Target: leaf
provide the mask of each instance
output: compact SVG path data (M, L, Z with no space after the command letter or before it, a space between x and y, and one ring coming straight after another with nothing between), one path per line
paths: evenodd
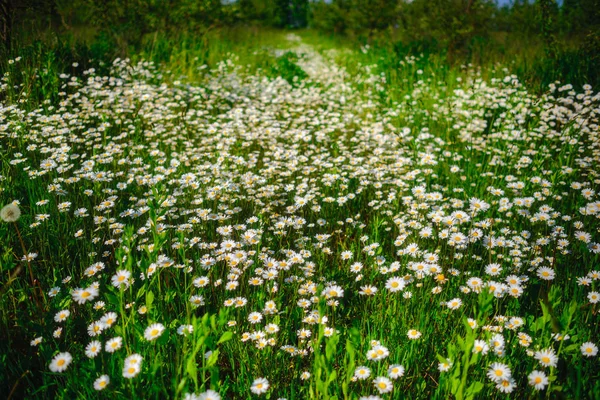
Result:
M136 300L138 300L145 294L145 290L146 290L145 286L142 286L138 291L136 295Z
M550 392L556 391L557 392L562 392L563 388L562 386L554 385L550 387Z
M339 336L335 334L334 335L330 337L326 344L326 356L327 360L332 360L334 357L336 351L336 347L339 340Z
M317 392L320 393L324 393L326 387L324 382L322 381L318 381L316 382Z
M465 343L464 339L460 336L457 336L456 339L458 345L460 349L465 350Z
M467 396L472 397L479 393L484 388L484 384L481 382L477 382L479 381L475 382L474 382L468 387L466 392Z
M206 364L206 368L209 368L216 364L217 360L218 362L219 350L217 349L215 350L214 350L208 359Z
M152 304L154 300L154 294L151 290L146 293L146 304L147 308L151 308Z
M197 382L197 365L195 359L195 357L189 357L187 363L186 367L186 371L194 381L196 384Z
M327 382L330 383L334 381L337 377L337 373L334 369L334 371L332 371L328 378Z
M116 305L120 304L119 298L113 294L108 292L105 294L107 301L108 299L109 303L116 306Z
M458 391L460 384L460 379L453 377L453 379L451 381L451 394L452 392L455 396ZM459 369L456 370L459 371Z
M454 367L455 368L453 374L452 373L452 378L453 382L455 381L460 382L461 365L461 363L459 362L457 362ZM454 382L453 385L454 387Z
M439 362L442 363L446 363L447 361L447 359L438 353L436 355Z
M576 344L573 344L569 345L564 348L564 352L569 353L579 348L580 347Z
M227 331L223 333L217 343L218 344L220 344L228 341L232 339L233 337L233 332L229 331Z

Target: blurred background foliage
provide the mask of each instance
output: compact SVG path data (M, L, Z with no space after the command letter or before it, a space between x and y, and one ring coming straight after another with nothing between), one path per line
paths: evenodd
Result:
M389 65L395 65L409 54L422 54L452 66L470 63L485 66L501 62L540 91L556 80L579 85L586 83L597 84L600 76L600 0L529 0L441 0L330 0L326 1L292 0L0 0L0 57L5 60L22 54L53 53L52 59L71 62L75 58L82 64L94 59L109 62L116 57L142 55L158 62L169 62L185 53L194 55L195 61L208 62L217 55L215 47L225 51L242 49L237 44L252 40L261 41L269 29L310 30L310 34L317 32L321 40L333 40L339 45L362 48L366 45Z

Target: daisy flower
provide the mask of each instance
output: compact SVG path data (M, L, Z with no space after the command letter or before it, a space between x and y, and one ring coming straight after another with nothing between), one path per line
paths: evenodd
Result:
M60 311L55 315L54 320L57 322L62 322L66 320L70 315L70 311L68 310L64 310Z
M59 373L65 371L72 361L72 357L70 353L66 352L63 352L56 355L52 360L48 368L53 372Z
M340 286L335 285L331 285L326 287L323 291L323 293L328 300L330 298L343 297L344 291Z
M536 352L534 358L538 360L541 365L545 367L556 367L558 362L558 358L553 348L544 349Z
M377 377L373 382L373 383L375 387L381 394L391 392L393 388L393 385L391 380L385 377Z
M130 379L138 375L141 370L142 363L143 359L139 354L134 354L127 357L124 361L124 365L122 373L123 377Z
M190 298L190 303L191 303L193 307L198 307L202 305L204 305L204 297L200 295L192 295Z
M178 327L177 332L179 335L183 335L186 336L193 333L193 325L182 325Z
M89 336L93 337L97 336L101 334L104 328L104 325L100 322L94 322L88 326L88 332Z
M480 353L484 355L489 351L489 347L487 343L485 341L481 340L475 340L474 343L472 351L474 353Z
M386 347L379 345L377 345L367 352L367 359L374 361L378 361L383 359L387 357L389 355L389 351Z
M141 363L142 365L143 360L142 356L138 354L133 354L129 356L124 360L124 364L127 366L137 366L141 368Z
M91 342L87 345L85 350L85 354L88 358L92 358L96 357L99 353L102 347L102 346L101 342L96 340Z
M212 390L207 390L206 392L200 393L197 397L198 400L220 400L221 396L216 391Z
M555 271L552 269L548 267L541 267L537 269L537 276L543 280L548 280L546 281L553 280L555 277Z
M504 364L498 362L491 364L488 370L487 374L488 378L497 383L500 383L507 380L511 378L511 372L509 368Z
M455 310L461 307L462 303L462 300L459 298L454 298L446 303L446 305L449 309L454 310Z
M387 280L385 287L391 292L396 292L401 291L405 288L406 284L406 283L403 278L397 277L392 277Z
M547 386L549 382L548 378L544 372L535 370L528 375L528 379L529 385L533 386L535 390L542 390Z
M263 318L262 314L258 312L253 312L248 315L248 320L251 324L255 324L260 322Z
M311 331L306 329L300 329L298 330L297 331L297 335L299 339L303 340L308 339L311 335Z
M422 333L414 329L412 329L408 331L407 335L409 339L414 340L421 338Z
M354 375L357 379L362 380L366 379L370 376L371 372L371 371L368 367L362 366L360 366L355 369Z
M277 324L274 324L272 323L265 326L265 331L270 334L273 334L278 332L280 328L279 327Z
M362 286L360 292L359 290L359 294L364 295L373 295L377 292L377 288L375 286L369 285L365 285L367 286Z
M110 379L108 375L103 375L101 376L95 380L93 385L94 389L98 391L102 390L106 388L110 382Z
M104 329L110 328L116 321L117 319L117 314L113 312L107 312L100 320L100 322Z
M93 285L85 289L77 288L72 291L73 300L79 304L83 304L94 299L94 298L98 296L99 292L97 288Z
M113 353L121 348L122 346L123 341L121 337L116 337L107 341L105 345L105 351L109 353Z
M112 276L111 280L111 284L115 287L117 287L117 288L122 286L126 288L130 285L131 272L130 272L126 270L120 270L116 272L116 274Z
M193 280L193 285L198 288L204 287L210 283L210 282L209 278L205 276L200 276L202 277L198 277Z
M447 360L443 362L440 362L438 365L438 370L441 372L445 372L449 371L452 366L452 362L451 362Z
M359 273L363 268L363 264L359 262L354 262L350 267L350 271L353 273Z
M158 323L156 323L151 325L147 328L146 329L144 333L144 336L147 341L151 341L156 339L164 332L165 328L162 324Z
M253 383L251 387L251 391L255 394L259 395L265 393L269 388L269 383L267 379L263 378L258 378L253 381Z
M503 380L499 382L496 384L496 388L503 393L510 393L515 389L516 385L516 384L513 378L508 378L510 379Z
M487 265L485 269L486 274L490 275L491 276L495 276L499 275L502 270L502 267L499 265L501 264L493 263L488 265Z
M137 366L131 365L124 365L122 373L123 377L129 379L133 378L138 375L141 370L141 368Z
M598 348L594 343L590 342L586 342L581 345L580 349L583 356L587 357L591 357L596 356L598 352Z
M405 368L401 365L398 365L394 364L396 365L391 365L388 369L388 375L390 379L396 379L403 376L405 372Z

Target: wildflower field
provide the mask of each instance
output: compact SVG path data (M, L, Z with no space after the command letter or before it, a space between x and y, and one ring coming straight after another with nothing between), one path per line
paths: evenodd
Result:
M242 55L224 52L207 65L190 55L178 71L139 56L93 67L72 63L61 71L38 65L34 76L19 74L27 58L6 60L0 90L0 295L1 303L0 380L5 398L102 399L399 399L600 398L599 332L600 226L600 94L592 86L556 82L540 93L531 90L507 66L444 68L415 53L392 67L367 45L359 50L326 45L310 35L273 33L269 39L250 44Z

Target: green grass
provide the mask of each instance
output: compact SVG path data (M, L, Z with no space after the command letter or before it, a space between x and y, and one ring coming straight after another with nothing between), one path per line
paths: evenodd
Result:
M480 56L478 65L459 65L425 44L364 46L307 31L295 33L243 28L210 31L200 38L151 35L118 62L109 38L97 38L89 43L63 42L50 47L37 42L16 50L22 59L3 58L0 122L0 204L17 201L22 214L16 223L0 223L2 328L0 390L17 398L178 398L212 389L228 399L257 398L250 388L258 377L269 379L268 399L349 398L379 394L372 379L387 376L390 365L403 365L405 372L381 398L505 398L486 373L495 361L507 365L514 379L511 396L530 398L599 398L597 356L584 358L579 347L585 342L599 343L597 305L587 296L598 290L598 232L598 96L590 89L560 87L549 93L546 79L583 79L590 75L547 69L547 78L527 81L525 62ZM68 351L74 359L65 371L53 372L49 366L56 354ZM542 349L554 349L557 366L543 367L533 355ZM131 380L123 370L125 359L135 353L144 359ZM544 371L550 382L538 392L527 381L533 370ZM489 292L515 276L523 293ZM88 330L111 311L117 320L92 337ZM89 289L98 282L98 296L79 305L76 288ZM100 340L103 349L92 359L84 354L91 341ZM120 336L123 346L113 353L104 350L107 340ZM94 381L104 373L111 378L105 390L94 391ZM372 376L364 380L353 378L358 366L368 366ZM472 353L476 340L486 341L488 354ZM404 290L385 287L391 277L402 278ZM120 274L128 274L127 285L113 285ZM544 279L540 267L549 267L555 279ZM503 269L497 275L485 269L496 262ZM177 328L190 325L194 333L180 335ZM55 319L62 309L71 313L63 322ZM258 324L248 319L253 311L262 313ZM380 349L381 360L370 360L370 351ZM467 285L476 276L488 286ZM154 322L163 325L149 341ZM452 299L461 299L457 309L446 306ZM20 260L27 253L37 253L29 262Z

